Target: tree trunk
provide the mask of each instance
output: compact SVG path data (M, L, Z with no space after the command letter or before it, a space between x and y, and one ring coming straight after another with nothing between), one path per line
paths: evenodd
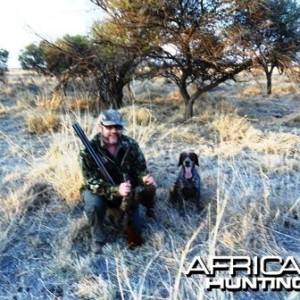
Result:
M102 79L101 77L100 81L98 78L97 85L99 96L99 98L104 107L110 108L117 109L121 108L123 104L123 89L124 85L121 81L116 83L113 79L110 78L106 79Z
M193 102L191 98L186 102L185 103L185 120L186 120L193 117L193 110L194 100Z
M117 87L117 86L113 89L108 90L109 97L110 101L110 106L114 109L120 109L123 105L123 87Z
M270 95L272 94L272 75L271 73L267 73L266 75L267 81L267 94Z
M271 95L272 93L272 75L274 67L272 65L270 69L270 70L267 68L265 68L265 72L267 81L267 95Z
M186 96L188 95L189 96L184 98L185 108L185 120L186 120L193 117L194 116L194 112L193 107L195 102L203 92L203 90L199 90L194 93L194 94L190 96L187 93Z
M179 86L179 90L182 97L185 105L185 109L184 118L186 120L193 117L193 111L194 99L190 97L190 96L187 90L186 84L181 84L183 85Z

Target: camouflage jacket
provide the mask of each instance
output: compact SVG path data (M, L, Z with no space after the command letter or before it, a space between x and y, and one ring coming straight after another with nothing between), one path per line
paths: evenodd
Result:
M118 197L118 185L124 181L124 173L130 181L132 186L135 187L142 183L142 177L148 174L148 172L145 158L137 142L127 136L123 135L120 139L120 148L115 159L104 147L100 133L98 133L90 142L95 151L101 158L108 172L116 184L116 186L114 186L105 180L102 176L93 160L85 149L80 151L79 159L84 181L83 189L89 189L94 193L113 201L120 197Z

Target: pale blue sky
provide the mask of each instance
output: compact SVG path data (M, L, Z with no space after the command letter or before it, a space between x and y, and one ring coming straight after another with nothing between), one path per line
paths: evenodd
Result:
M9 51L8 68L19 67L18 57L20 50L25 48L29 44L42 40L36 34L44 38L54 41L58 38L66 34L84 34L88 32L93 22L101 18L100 9L88 0L0 0L1 13L0 20L0 47Z

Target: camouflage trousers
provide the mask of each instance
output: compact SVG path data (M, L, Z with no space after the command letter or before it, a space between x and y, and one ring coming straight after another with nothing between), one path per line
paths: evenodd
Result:
M116 203L112 203L104 197L95 194L88 190L83 190L81 196L84 202L84 209L87 216L91 231L92 240L95 242L104 243L107 241L107 234L105 226L105 219L108 212L109 212L117 218L121 217L119 216L123 214L122 207L122 199L116 206ZM132 225L137 232L141 233L142 229L142 220L139 209L139 204L143 205L147 209L147 214L153 210L155 202L155 187L151 186L139 186L135 188L133 195L135 195L127 207L127 212L130 217L130 221Z

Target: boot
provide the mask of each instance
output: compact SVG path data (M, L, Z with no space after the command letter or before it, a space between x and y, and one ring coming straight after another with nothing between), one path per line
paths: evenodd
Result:
M141 246L143 244L143 240L140 233L137 231L131 223L128 223L126 232L127 234L127 240L129 249L132 250L136 248L137 247Z
M96 240L92 240L90 247L92 252L95 254L98 254L102 253L102 249L105 244L106 243L95 241Z

